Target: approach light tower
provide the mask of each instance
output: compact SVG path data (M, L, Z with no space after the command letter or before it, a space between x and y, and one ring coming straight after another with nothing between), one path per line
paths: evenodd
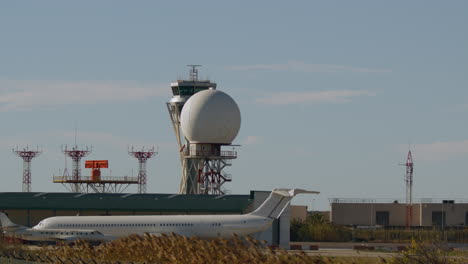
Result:
M197 163L199 160L184 156L184 151L188 150L190 144L183 134L181 130L180 116L183 108L188 99L193 95L201 91L207 90L208 88L216 89L217 84L208 80L199 80L198 69L202 65L187 65L190 69L189 76L189 80L178 80L175 82L171 83L171 88L173 95L170 101L166 103L175 134L178 146L179 154L182 170L182 174L179 193L184 194L195 194L195 190L197 189L196 180L198 176L198 172L193 165Z
M146 193L147 179L147 173L146 166L147 160L158 154L154 147L150 148L150 149L145 151L144 147L139 151L135 151L133 146L132 148L128 150L129 155L136 158L137 159L139 163L138 178L138 193Z
M31 192L31 163L32 159L38 156L42 153L42 150L36 149L38 150L29 150L28 145L27 147L20 150L17 146L17 148L12 150L17 156L23 159L23 175L22 188L22 192Z
M87 146L83 149L79 149L77 145L73 146L70 150L67 145L65 145L64 149L62 146L62 151L64 154L72 159L72 180L77 181L81 180L81 173L80 162L82 158L88 155L92 152L92 147L87 147ZM73 187L72 190L74 192L80 192L80 183L76 182Z
M411 150L408 151L407 159L406 163L400 165L404 165L406 168L405 180L406 184L406 227L408 228L412 225L413 213L412 193L413 183L413 176L414 164L413 162Z

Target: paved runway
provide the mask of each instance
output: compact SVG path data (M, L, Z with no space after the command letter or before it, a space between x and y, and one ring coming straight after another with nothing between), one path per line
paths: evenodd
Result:
M313 256L317 256L350 257L372 257L376 258L381 257L387 258L392 257L399 253L380 252L370 251L359 251L351 249L321 249L317 250L302 250L308 255ZM289 251L292 252L298 252L300 251L294 250Z

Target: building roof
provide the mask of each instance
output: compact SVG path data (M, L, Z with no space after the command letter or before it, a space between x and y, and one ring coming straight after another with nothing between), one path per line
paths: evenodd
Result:
M0 210L11 209L62 210L93 210L116 211L135 211L180 212L197 212L240 213L244 212L253 200L253 195L193 195L171 194L136 194L130 193L124 194L120 193L116 194L106 193L69 193L5 192L0 194Z

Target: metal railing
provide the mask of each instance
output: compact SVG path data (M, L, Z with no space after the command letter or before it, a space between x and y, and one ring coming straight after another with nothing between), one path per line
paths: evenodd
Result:
M18 259L8 258L4 258L0 257L0 263L5 264L33 264L46 263L44 262L39 262L27 260Z
M331 203L377 203L377 201L376 199L364 198L330 198L329 201Z
M212 157L231 158L237 158L237 151L209 151L193 150L187 151L189 150L184 150L183 152L184 156L201 157Z
M0 263L3 264L38 264L47 263L45 262L40 262L24 260L20 259L8 258L4 257L0 257Z
M115 261L102 261L97 259L93 259L78 257L69 257L49 256L46 254L39 252L28 251L18 250L0 250L0 264L38 264L47 263L70 264L80 263L97 264L136 264L139 262Z
M394 199L390 198L329 198L329 202L332 203L388 203L396 203L405 204L405 201L403 200ZM419 198L421 199L417 199L413 200L413 204L425 203L430 204L451 203L452 200L454 204L460 203L468 203L468 199L464 199L456 198L458 199L450 198L445 199L441 198ZM451 202L446 202L449 201Z
M122 182L138 182L138 177L122 176L100 176L98 181L103 181ZM54 182L71 181L76 181L76 179L72 176L53 176L53 180ZM80 181L96 181L96 178L94 178L90 176L81 176L79 180Z

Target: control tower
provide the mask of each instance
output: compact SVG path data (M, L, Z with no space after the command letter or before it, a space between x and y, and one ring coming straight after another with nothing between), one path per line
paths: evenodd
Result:
M182 194L196 194L197 186L194 186L195 182L189 179L197 179L199 172L192 166L192 162L197 164L198 160L186 157L183 150L187 151L190 145L188 141L185 138L181 130L180 121L180 117L184 104L190 97L198 92L210 89L208 88L216 89L216 83L214 83L209 80L199 80L198 75L198 68L202 65L186 65L190 67L190 71L189 80L178 80L175 82L171 83L171 87L173 96L169 102L167 102L167 106L178 144L180 159L182 170L182 176L179 191Z

